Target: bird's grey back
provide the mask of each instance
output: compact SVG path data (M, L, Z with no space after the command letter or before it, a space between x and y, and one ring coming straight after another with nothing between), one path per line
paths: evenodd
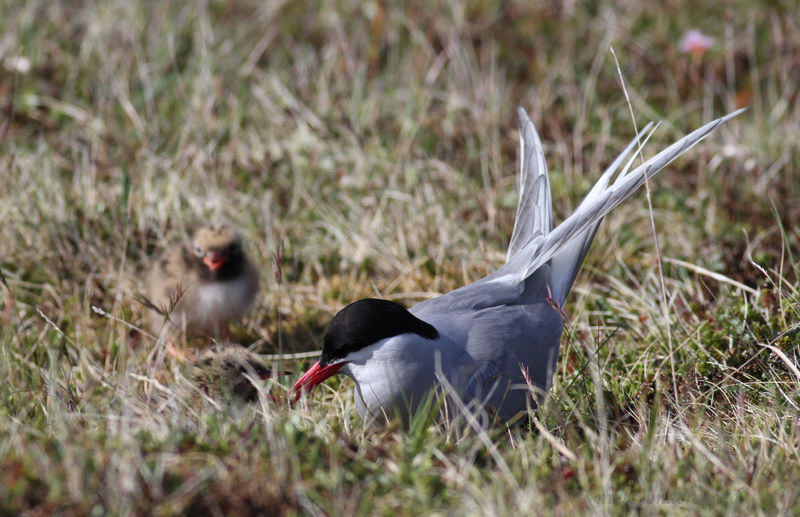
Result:
M713 121L690 133L631 171L631 158L612 184L611 179L624 160L650 130L651 125L646 126L602 175L575 211L555 229L551 230L552 219L550 190L542 147L533 125L524 110L519 109L521 146L520 195L515 222L506 262L500 269L484 278L446 294L417 304L409 310L416 316L436 326L440 315L465 314L457 318L468 328L473 323L468 314L494 307L548 304L561 307L573 282L601 220L607 213L638 189L646 180L720 126L743 111L739 110Z

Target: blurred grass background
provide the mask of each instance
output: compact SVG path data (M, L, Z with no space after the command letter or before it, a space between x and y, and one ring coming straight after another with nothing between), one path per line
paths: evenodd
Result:
M733 1L705 6L682 2L405 2L103 2L0 1L0 372L0 513L33 515L306 514L492 514L549 513L789 514L800 512L800 372L798 368L798 254L800 250L800 107L800 13L795 2ZM567 306L570 317L552 395L528 428L474 432L421 420L411 429L363 430L352 405L349 381L333 381L302 408L217 403L196 397L182 367L170 361L143 325L147 310L136 301L150 255L208 220L228 220L242 227L265 288L256 310L234 333L240 341L262 352L317 350L325 324L339 307L362 296L380 296L411 304L479 278L502 265L517 203L517 105L527 108L543 140L551 176L556 223L565 217L631 137L647 120L664 120L646 155L706 122L743 105L751 108L677 161L651 183L653 214L664 265L666 317L644 193L619 206L603 223ZM680 40L692 28L715 38L707 52L683 53ZM616 52L630 98L628 107L610 47ZM270 389L284 391L293 379L281 378ZM300 374L303 362L282 364Z

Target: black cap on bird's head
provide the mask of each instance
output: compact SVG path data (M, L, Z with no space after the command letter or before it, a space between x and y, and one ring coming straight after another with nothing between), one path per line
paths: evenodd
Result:
M327 327L323 340L323 347L319 362L323 367L344 358L350 353L360 350L381 340L403 334L413 333L428 339L438 339L438 332L433 326L416 317L400 304L386 300L368 298L351 303L336 314Z
M336 314L327 327L323 339L323 347L319 360L298 380L293 389L299 395L301 390L309 391L329 377L335 374L347 362L346 358L350 354L385 339L404 334L416 334L427 339L437 339L439 335L437 330L431 325L416 317L400 304L386 300L368 298L351 303Z

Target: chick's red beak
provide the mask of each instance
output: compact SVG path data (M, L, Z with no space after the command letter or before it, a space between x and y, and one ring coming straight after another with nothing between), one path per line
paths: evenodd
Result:
M219 254L214 252L209 252L203 259L204 264L212 271L217 271L227 262L228 258L226 255Z
M335 374L344 366L345 362L337 363L322 367L319 362L315 362L313 366L298 380L292 389L293 397L291 401L293 404L299 399L303 391L309 392L315 387L327 379Z

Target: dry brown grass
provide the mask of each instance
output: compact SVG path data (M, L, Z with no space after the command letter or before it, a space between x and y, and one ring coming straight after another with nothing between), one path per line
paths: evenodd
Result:
M549 513L790 514L800 509L797 255L800 251L799 103L800 19L793 4L738 2L727 7L647 2L532 6L524 2L434 4L237 2L0 2L0 330L0 513L53 514L490 514ZM517 158L516 105L527 107L542 137L550 168L557 222L565 215L634 132L610 52L614 45L638 120L665 119L648 152L736 106L752 108L678 161L651 184L654 221L663 256L700 267L665 260L666 319L644 195L620 205L603 224L567 307L571 317L551 398L533 414L538 424L529 429L472 431L428 424L423 415L411 431L362 429L345 381L333 381L306 405L292 409L265 402L231 405L205 400L142 325L146 308L136 301L148 256L206 219L226 219L240 226L263 273L264 297L234 335L263 353L316 349L327 319L346 303L363 296L383 296L409 304L476 279L500 266L513 223ZM703 57L683 55L676 47L683 32L695 26L718 39ZM276 281L274 254L283 243L282 282ZM270 390L287 390L282 378ZM302 369L300 360L281 367Z

